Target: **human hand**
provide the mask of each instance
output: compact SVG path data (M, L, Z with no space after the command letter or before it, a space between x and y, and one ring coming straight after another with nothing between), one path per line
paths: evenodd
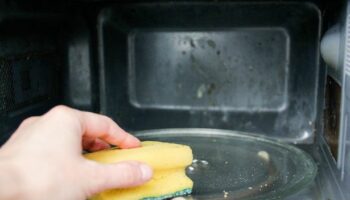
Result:
M140 141L136 138L123 130L115 123L110 119L101 115L76 110L63 106L59 106L54 108L42 116L29 118L22 122L22 123L12 136L0 149L0 199L56 200L75 200L84 199L104 190L114 188L121 188L135 186L145 183L152 177L152 170L147 165L134 161L123 162L115 164L103 165L85 159L82 155L82 149L93 151L105 149L111 146L109 144L116 145L121 148L131 148L140 146Z

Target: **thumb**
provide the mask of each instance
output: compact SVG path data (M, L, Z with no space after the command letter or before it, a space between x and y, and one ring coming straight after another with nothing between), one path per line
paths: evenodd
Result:
M147 165L139 162L133 161L127 161L114 164L99 164L93 161L89 161L88 174L84 174L88 179L86 182L88 191L87 193L92 195L103 191L108 189L123 188L131 187L141 185L145 183L151 179L153 175L153 170Z

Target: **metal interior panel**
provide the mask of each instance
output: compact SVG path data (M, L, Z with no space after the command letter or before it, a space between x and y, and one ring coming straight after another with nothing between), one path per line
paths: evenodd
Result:
M318 52L319 48L318 43L320 28L320 13L316 5L305 3L242 3L226 2L221 4L209 3L142 3L120 5L106 9L100 14L98 28L99 32L100 96L101 111L110 116L127 129L138 130L159 128L194 127L227 129L252 132L290 142L313 142L317 108L317 96L319 84Z

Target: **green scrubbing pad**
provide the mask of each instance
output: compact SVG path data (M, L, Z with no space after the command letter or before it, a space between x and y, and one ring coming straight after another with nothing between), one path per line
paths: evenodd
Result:
M148 197L141 199L144 200L160 200L176 197L188 195L192 193L192 189L184 189L184 190L176 192L171 194L165 195L158 197Z

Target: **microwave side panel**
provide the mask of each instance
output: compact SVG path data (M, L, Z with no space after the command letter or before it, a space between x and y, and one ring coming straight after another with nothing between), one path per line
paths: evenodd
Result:
M342 91L341 114L340 130L338 162L337 162L340 173L340 181L345 193L350 196L349 191L345 188L349 188L350 184L350 125L349 127L350 119L350 60L350 5L348 1L347 16L346 16L345 39L345 46L343 64L343 70Z

